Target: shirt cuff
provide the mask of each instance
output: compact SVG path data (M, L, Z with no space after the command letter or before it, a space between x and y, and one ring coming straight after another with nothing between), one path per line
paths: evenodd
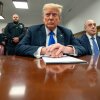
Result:
M37 51L33 54L36 58L39 58L43 56L41 55L40 54L42 47L39 47Z
M77 51L74 46L70 45L67 46L72 47L74 52L71 54L68 55L77 56L78 55Z

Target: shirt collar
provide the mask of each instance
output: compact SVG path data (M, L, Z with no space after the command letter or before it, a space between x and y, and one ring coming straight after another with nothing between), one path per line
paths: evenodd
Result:
M49 35L50 31L45 25L46 35ZM57 26L53 31L56 36L57 33Z
M92 39L90 38L93 37L87 33L86 34L89 39ZM96 35L93 36L96 40Z

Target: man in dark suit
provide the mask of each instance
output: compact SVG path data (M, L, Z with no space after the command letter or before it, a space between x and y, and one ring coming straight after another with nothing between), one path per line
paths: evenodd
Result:
M85 28L86 33L84 33L80 38L79 36L78 40L82 46L86 49L86 54L89 55L94 55L93 42L92 44L93 40L92 42L92 37L93 37L95 42L97 46L97 50L96 51L100 52L100 37L98 36L97 36L96 32L97 34L97 29L96 24L94 20L93 20L90 19L86 21L84 25L84 30ZM95 46L95 48L96 48L96 47Z
M59 25L61 18L62 9L63 7L61 5L52 3L48 3L50 4L45 4L43 8L43 20L44 24L39 25L35 25L28 28L28 33L26 33L26 35L18 45L17 44L16 50L16 54L21 55L36 57L38 58L42 56L40 55L48 55L52 57L59 57L63 56L63 53L66 53L76 55L81 55L85 54L85 49L81 46L80 45L76 39L74 38L72 33L71 30L68 29L61 26L59 26ZM51 45L49 46L48 47L50 35L48 34L52 31L54 34L52 38L54 38L53 42L56 42Z

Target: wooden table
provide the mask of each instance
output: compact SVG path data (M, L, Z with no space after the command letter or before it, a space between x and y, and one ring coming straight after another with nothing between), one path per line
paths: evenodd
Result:
M99 57L98 60L97 58L95 64L92 64L93 61L92 56L85 56L79 58L88 61L88 64L45 64L42 59L37 59L28 57L14 56L1 56L0 59L0 100L100 100L100 61Z

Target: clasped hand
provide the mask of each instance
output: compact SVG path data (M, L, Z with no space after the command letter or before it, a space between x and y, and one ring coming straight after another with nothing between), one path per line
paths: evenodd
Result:
M19 37L14 37L13 40L14 43L18 43L19 41Z
M48 56L57 58L58 57L62 57L64 53L73 53L73 48L69 46L65 46L58 43L54 44L53 44L47 47L42 48L41 53L45 55L49 55Z

